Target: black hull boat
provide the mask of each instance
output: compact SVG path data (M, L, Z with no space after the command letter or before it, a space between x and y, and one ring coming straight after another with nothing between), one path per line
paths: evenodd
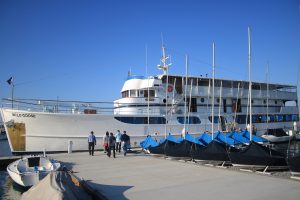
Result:
M286 160L286 161L291 172L293 176L300 176L300 148L299 135L295 135L291 141L289 146L287 155Z
M192 143L186 140L181 141L183 142L177 143L171 141L167 141L165 147L165 154L166 156L177 157L187 158L191 158L191 151Z
M286 168L287 166L284 155L281 153L262 145L255 142L251 142L248 146L242 149L234 149L236 148L231 149L229 155L231 162L234 166L240 166L254 168L258 169L259 168L263 168L261 169L268 168Z
M299 154L297 155L289 155L286 160L289 168L292 174L292 175L296 176L300 176L300 156Z
M192 158L195 160L200 160L219 161L229 161L228 153L227 150L227 146L224 144L213 140L206 146L195 144L192 147L192 152L191 150Z
M165 148L166 144L168 141L169 140L165 140L165 141L161 143L157 146L153 147L149 147L149 149L148 149L151 154L158 154L160 155L165 154Z

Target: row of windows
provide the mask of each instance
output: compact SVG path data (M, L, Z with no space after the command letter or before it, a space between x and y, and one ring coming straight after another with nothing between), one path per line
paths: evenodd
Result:
M125 90L127 91L123 91L122 94L122 98L131 97L148 97L148 90ZM149 90L150 97L155 97L155 90Z
M186 123L187 124L200 124L201 122L199 118L194 116L189 116L191 117L186 117L185 123L184 121L184 117L177 117L177 121L182 124Z
M294 114L295 115L269 115L267 118L267 115L252 115L252 122L255 123L279 122L287 122L298 121L299 119L298 115ZM124 123L135 124L148 124L148 117L115 117L115 119ZM177 121L181 124L199 124L202 122L201 121L198 117L192 116L184 118L185 117L177 117ZM165 124L167 120L163 117L149 117L149 124ZM246 124L246 118L247 120L247 124L251 122L250 121L249 116L247 119L247 115L237 115L236 118L236 123L241 124ZM221 118L217 117L219 116L214 116L214 123L218 123L220 119L223 124L225 121L226 123L226 120L222 115ZM211 116L207 118L211 121L212 121L212 117ZM184 121L185 118L185 123Z
M255 123L259 123L276 122L287 122L298 121L299 119L298 115L262 115L252 115L252 122ZM247 124L248 123L250 122L250 118L248 116L248 119L247 116L248 115L237 115L236 119L235 121L240 124L245 124L246 122L246 117L247 119Z
M133 124L148 124L148 117L115 117L115 119L124 123ZM149 124L164 124L166 123L166 119L163 117L149 117Z

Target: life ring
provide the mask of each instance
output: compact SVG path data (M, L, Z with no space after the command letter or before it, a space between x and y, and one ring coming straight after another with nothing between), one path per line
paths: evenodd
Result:
M173 91L173 88L170 84L167 89L167 90L169 93Z

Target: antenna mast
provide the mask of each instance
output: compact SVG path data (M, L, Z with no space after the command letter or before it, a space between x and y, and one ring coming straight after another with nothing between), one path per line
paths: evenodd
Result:
M215 43L213 43L213 53L212 68L212 102L211 100L212 104L212 141L214 138L214 89L215 89L214 87L215 83L214 85L215 79L214 81L215 77Z
M250 141L252 141L252 90L251 73L251 40L250 31L250 27L248 27L248 68L249 72L248 70L249 76L249 104L250 120L249 118L250 122Z

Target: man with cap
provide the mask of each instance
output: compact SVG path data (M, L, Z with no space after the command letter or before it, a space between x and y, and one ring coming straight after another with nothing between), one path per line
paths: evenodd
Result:
M92 156L94 155L94 147L96 144L96 136L95 138L94 133L95 132L91 131L88 137L88 141L89 155L93 155Z

